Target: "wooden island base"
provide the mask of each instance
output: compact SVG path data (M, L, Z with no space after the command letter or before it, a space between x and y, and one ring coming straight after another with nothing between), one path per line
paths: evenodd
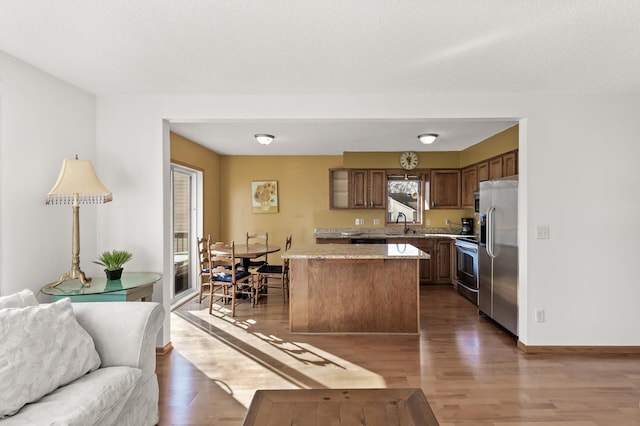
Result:
M419 333L419 280L417 259L335 259L291 258L290 298L290 332L331 333Z

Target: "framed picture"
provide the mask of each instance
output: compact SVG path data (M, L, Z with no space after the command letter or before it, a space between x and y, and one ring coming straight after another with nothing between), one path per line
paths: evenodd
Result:
M278 186L277 181L268 180L266 181L252 181L252 213L278 213Z

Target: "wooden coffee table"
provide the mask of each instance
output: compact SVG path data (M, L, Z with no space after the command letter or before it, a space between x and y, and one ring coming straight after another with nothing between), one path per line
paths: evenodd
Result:
M439 425L421 389L388 389L308 389L286 390L260 390L256 391L243 424L245 426L306 425L374 426L408 426L419 425L424 426Z

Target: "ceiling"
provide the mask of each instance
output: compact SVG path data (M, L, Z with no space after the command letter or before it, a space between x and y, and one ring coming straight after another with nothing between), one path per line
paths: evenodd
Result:
M491 93L567 93L640 94L640 3L636 0L516 0L500 2L493 0L265 0L188 0L3 0L0 4L0 50L99 96L181 94L240 95L373 95ZM514 124L513 117L500 122L440 120L274 121L221 122L175 124L175 131L223 153L265 154L328 153L347 151L458 150ZM443 136L431 147L416 144L417 133L437 132ZM277 138L268 148L251 141L253 133L272 132Z
M223 155L340 155L345 151L360 152L409 151L460 151L516 124L514 120L428 120L267 120L221 121L205 123L172 124L172 130L185 137L206 146ZM423 133L435 133L440 136L432 145L423 145L416 137ZM253 136L257 133L267 133L276 137L269 146L260 145Z

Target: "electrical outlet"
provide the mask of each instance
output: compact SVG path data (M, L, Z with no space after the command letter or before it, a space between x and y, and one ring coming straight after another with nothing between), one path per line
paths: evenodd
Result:
M360 218L360 225L364 225L365 224L365 220L364 218Z
M373 221L373 225L378 225L380 224L380 220L376 218L374 218Z
M450 219L446 218L448 219L445 219L445 223L446 225L450 225L451 224Z
M360 220L361 219L357 218L355 220L355 225L360 225Z
M535 312L535 318L537 323L543 323L545 320L545 314L544 309L536 309Z
M425 225L429 226L430 224L430 219L425 219Z

